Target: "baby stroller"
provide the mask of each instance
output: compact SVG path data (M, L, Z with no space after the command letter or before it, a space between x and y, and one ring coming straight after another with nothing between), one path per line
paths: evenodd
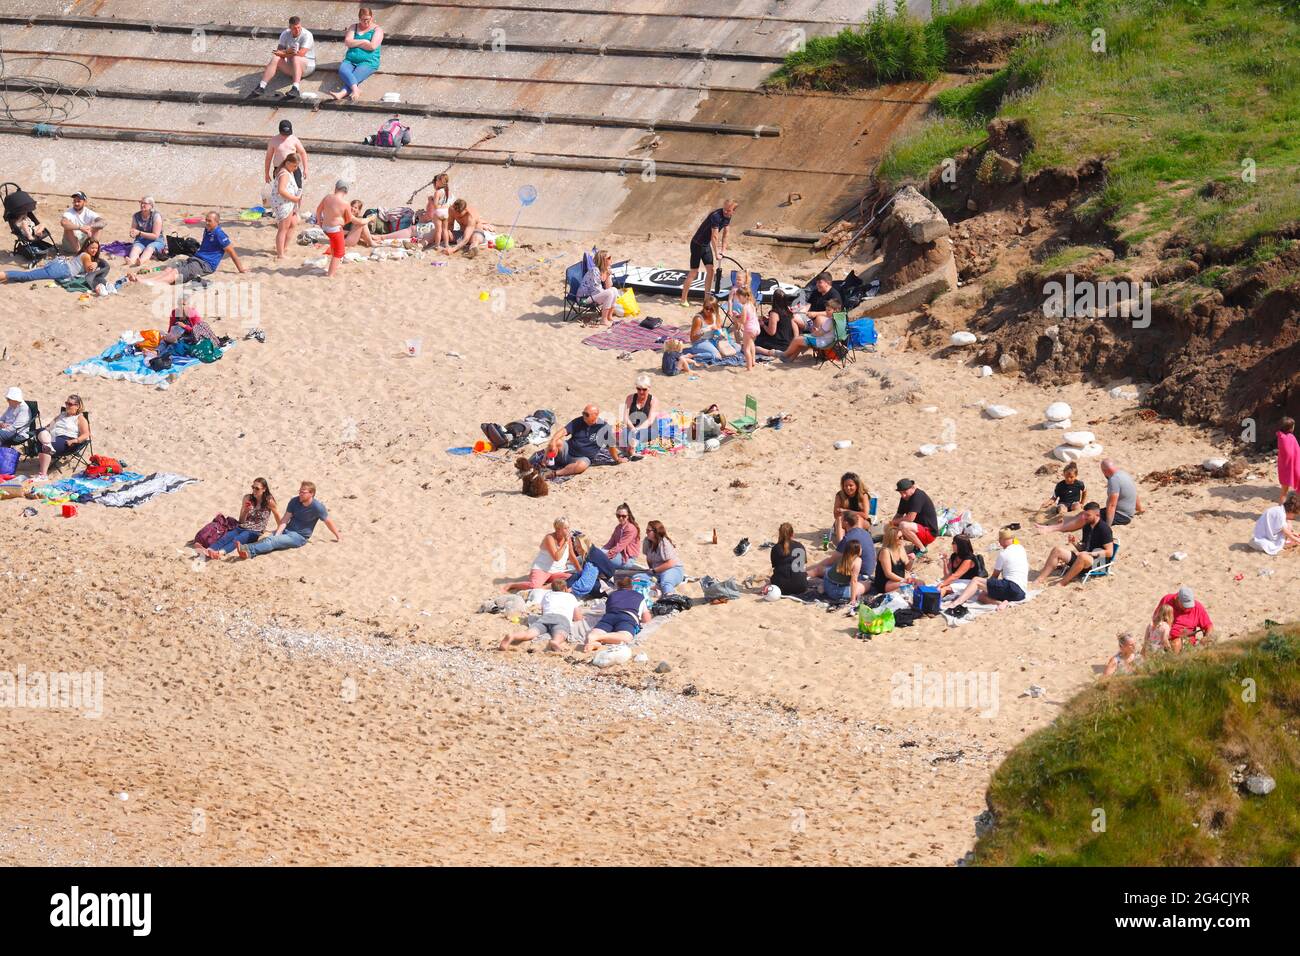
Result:
M3 202L4 218L16 238L13 251L16 256L32 264L38 263L41 259L57 254L57 248L47 228L41 225L35 214L36 201L15 183L7 182L0 185L0 198Z

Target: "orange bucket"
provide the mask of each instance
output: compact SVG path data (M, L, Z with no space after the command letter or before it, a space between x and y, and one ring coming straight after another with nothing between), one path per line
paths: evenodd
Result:
M493 450L491 443L485 440L479 440L474 443L473 450L474 453L485 453Z

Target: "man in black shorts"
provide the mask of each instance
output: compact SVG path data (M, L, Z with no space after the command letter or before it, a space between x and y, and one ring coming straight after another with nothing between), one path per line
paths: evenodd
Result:
M712 211L698 227L690 242L690 266L683 283L681 302L682 307L689 307L689 295L690 287L702 263L706 267L705 292L712 292L717 258L724 256L730 223L738 204L735 200L727 199L721 207Z
M1109 525L1102 516L1101 506L1096 502L1089 502L1084 507L1082 514L1083 523L1080 543L1076 545L1072 534L1068 544L1054 548L1034 581L1036 585L1042 585L1056 569L1069 564L1066 573L1056 583L1064 585L1069 583L1096 565L1110 561L1114 553L1113 534Z

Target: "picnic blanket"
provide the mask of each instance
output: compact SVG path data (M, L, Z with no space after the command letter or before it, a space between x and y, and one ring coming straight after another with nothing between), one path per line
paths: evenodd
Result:
M64 370L64 374L96 376L114 380L124 380L149 385L155 385L167 381L170 376L180 374L193 367L204 364L199 359L172 353L172 367L157 372L150 368L143 353L119 340L96 356L79 362ZM218 351L222 356L236 344L232 342Z
M662 325L654 329L647 329L632 321L616 321L608 329L585 338L582 343L604 350L617 350L631 352L642 350L662 350L663 344L670 338L677 338L689 343L690 335L690 326L677 327Z
M35 494L48 500L63 500L79 502L87 501L97 494L103 493L122 483L142 479L143 475L132 472L126 472L106 478L86 478L84 472L34 489Z
M109 507L120 507L133 508L146 503L156 497L177 491L189 484L195 483L199 480L171 473L155 473L137 479L108 491L92 496L89 501Z
M941 612L950 627L962 626L984 618L991 614L1000 613L997 605L980 604L977 600L973 599L964 605L967 610L967 614L961 617L955 617L945 611ZM1020 606L1035 598L1042 593L1042 589L1027 590L1024 601L1009 603L1007 610Z

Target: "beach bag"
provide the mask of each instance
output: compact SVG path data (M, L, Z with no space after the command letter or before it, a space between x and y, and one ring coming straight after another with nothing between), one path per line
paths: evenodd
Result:
M636 300L635 294L633 289L629 288L622 292L616 300L615 305L616 311L620 310L619 314L623 316L635 316L640 314L641 310Z
M855 348L861 348L877 344L878 334L876 330L874 320L869 318L855 320L847 323L847 329L849 345Z
M923 616L920 612L913 610L904 608L894 612L894 620L896 627L907 627L912 626Z
M106 456L92 455L85 470L85 476L89 478L101 478L120 474L124 471L121 463L117 460Z
M928 586L919 586L914 589L913 596L913 610L919 614L936 614L940 613L941 597L938 587Z
M395 148L411 144L411 127L403 123L395 116L384 122L373 139L373 145L386 148Z
M895 626L894 611L887 607L875 611L865 603L861 603L858 610L858 630L860 634L877 635L894 631Z
M203 339L189 347L189 355L205 363L213 363L221 357L221 353L211 340L207 339Z
M683 595L675 594L668 594L663 596L652 605L650 613L654 616L661 616L680 611L689 610L692 606L691 599Z
M195 545L205 548L211 547L222 535L238 526L237 520L223 514L218 514L195 535L194 540Z
M0 475L14 475L16 471L19 456L16 448L6 446L0 448Z
M385 233L393 232L409 228L414 222L415 212L409 207L396 207L384 211L383 218L386 228Z
M191 237L182 237L170 234L166 239L166 247L167 257L187 257L196 255L200 247L199 241Z

